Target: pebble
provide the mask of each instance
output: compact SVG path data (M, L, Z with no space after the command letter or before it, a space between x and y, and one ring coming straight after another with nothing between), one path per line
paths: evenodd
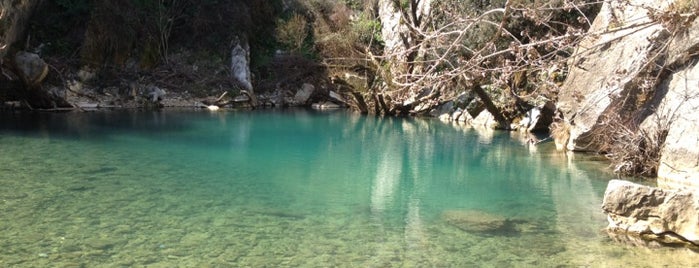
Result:
M46 253L40 253L39 252L38 257L43 258L48 258L48 254Z

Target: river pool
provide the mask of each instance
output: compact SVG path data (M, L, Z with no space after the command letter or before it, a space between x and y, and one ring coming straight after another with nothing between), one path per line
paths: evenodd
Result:
M607 223L600 207L607 182L615 176L606 171L606 164L589 158L556 152L551 142L532 148L516 133L485 131L416 118L380 118L341 111L321 112L306 110L266 110L258 111L109 111L89 113L6 113L0 115L0 267L698 267L699 254L688 249L646 246L609 237L603 230Z

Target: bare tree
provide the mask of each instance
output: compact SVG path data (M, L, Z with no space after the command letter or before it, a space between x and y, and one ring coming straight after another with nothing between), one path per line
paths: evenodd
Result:
M555 99L548 91L553 91L564 76L566 61L574 46L585 34L590 25L589 14L593 14L601 2L597 0L526 1L507 0L496 6L487 1L379 0L379 18L383 24L384 55L367 54L367 59L385 85L381 87L375 87L373 91L378 97L374 97L382 113L408 113L423 102L430 102L436 105L442 100L452 98L462 91L471 91L477 95L497 120L504 124L521 103ZM548 89L533 90L525 81L537 79L539 83L549 85ZM433 93L425 96L425 89Z

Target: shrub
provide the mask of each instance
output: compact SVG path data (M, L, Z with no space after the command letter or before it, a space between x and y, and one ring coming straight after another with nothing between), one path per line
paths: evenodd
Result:
M276 35L277 41L284 45L289 49L293 51L298 51L302 48L305 41L309 33L306 18L296 13L295 12L287 21L281 20L277 23Z

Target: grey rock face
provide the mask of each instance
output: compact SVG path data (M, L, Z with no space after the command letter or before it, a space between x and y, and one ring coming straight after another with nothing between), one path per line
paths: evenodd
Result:
M294 103L297 105L305 105L308 101L315 90L315 88L312 84L304 83L300 89L296 92L294 99Z
M695 192L685 191L671 191L645 186L622 180L611 180L606 189L602 208L608 216L609 228L614 231L631 233L639 236L651 234L663 238L671 238L677 241L686 241L699 246L699 196Z
M253 89L251 81L251 74L249 65L250 53L250 48L248 43L246 39L238 37L233 42L231 50L231 71L232 75L239 83L243 88L245 90L252 92Z
M659 23L657 18L682 0L655 1L651 0L611 0L604 3L590 30L596 34L587 36L579 46L576 53L571 57L569 74L560 92L556 106L568 126L566 146L568 150L581 151L598 151L616 135L614 124L623 124L638 135L651 138L653 146L661 149L657 176L670 181L671 188L699 187L699 136L699 115L695 112L699 106L699 63L695 54L699 44L699 19L691 18L679 25ZM683 31L673 31L671 27L681 27Z
M14 61L18 71L18 76L19 74L26 84L31 86L39 84L46 76L48 72L48 64L43 60L36 54L22 51L17 53L14 58Z
M570 138L567 146L569 150L584 151L596 151L595 141L589 134L604 130L600 122L604 121L605 115L614 113L615 106L634 90L639 91L637 78L643 74L644 69L657 51L657 41L664 38L665 29L659 24L653 24L647 27L641 25L651 21L647 13L647 7L662 9L666 1L642 0L615 0L604 3L589 32L603 32L599 35L590 35L577 47L577 53L571 58L569 75L561 89L557 106L566 120L571 121ZM621 26L625 29L611 31L607 30Z

